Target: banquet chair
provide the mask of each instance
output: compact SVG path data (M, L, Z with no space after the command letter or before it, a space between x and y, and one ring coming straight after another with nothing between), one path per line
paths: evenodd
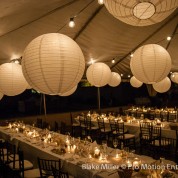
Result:
M116 125L116 132L118 136L119 142L124 144L122 145L125 147L133 148L134 149L136 148L135 139L135 135L133 134L126 133L125 130L124 122L118 122Z
M80 136L81 138L85 138L86 134L87 136L87 131L86 118L83 116L79 116L80 130Z
M5 140L4 142L1 138L0 143L0 175L4 176L5 174L5 167L6 169L5 162L5 157L7 153L6 145Z
M89 116L87 116L86 119L86 134L90 136L91 136L92 140L96 140L97 138L97 134L99 130L99 127L98 126L94 126L91 121L91 117Z
M60 130L59 125L57 121L55 121L54 124L54 131L56 132L60 132Z
M109 140L110 132L111 134L111 129L110 128L106 128L105 125L104 118L102 118L98 117L97 119L99 130L99 135L100 139Z
M167 121L168 119L168 113L163 111L160 113L161 122L162 121Z
M60 159L56 160L52 160L40 158L38 156L38 165L40 172L40 174L41 178L48 177L53 175L52 167L58 170L61 170L61 161Z
M43 124L42 123L42 119L41 118L37 118L36 123L36 127L41 128L42 128Z
M40 178L40 172L38 168L34 169L25 170L24 161L24 155L23 151L19 150L18 152L19 158L19 169L18 174L20 178Z
M119 122L117 120L113 120L109 119L110 129L111 127L111 133L112 139L115 139L118 135L117 131L116 130L116 126L117 128L116 124Z
M54 178L69 178L69 176L68 172L64 172L59 169L54 168L56 167L51 166L53 175Z
M19 154L18 154L20 150L19 146L16 151L16 146L10 143L8 143L7 152L7 164L12 178L13 177L15 176L13 175L17 175L19 173L20 169L19 158ZM33 164L29 161L27 160L22 161L24 162L24 167L23 165L24 170L29 170L33 168Z
M147 148L146 149L146 150L148 150L147 147L148 149L149 147L149 145L151 141L152 127L152 123L150 122L140 122L140 132L139 136L140 140L140 151L142 154L143 148Z
M169 111L167 121L170 122L177 122L177 113L170 113Z
M151 120L154 120L155 118L155 111L153 110L152 109L149 113L149 117L147 117Z
M171 146L173 143L173 139L168 138L164 137L162 137L162 127L160 126L153 126L152 129L151 144L150 142L151 148L151 150L153 154L153 157L158 158L161 156L162 156L166 157L167 155L165 154L169 153Z
M71 126L72 132L71 132L73 137L77 135L77 131L80 127L80 124L75 121L73 117L71 112L70 112Z

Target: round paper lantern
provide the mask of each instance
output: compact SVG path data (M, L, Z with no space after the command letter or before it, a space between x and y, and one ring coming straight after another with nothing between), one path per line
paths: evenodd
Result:
M65 35L57 33L48 33L50 34L45 34L38 37L31 41L26 48L23 55L22 63L22 67L23 73L27 81L32 88L46 94L55 94L64 93L68 91L75 86L76 86L81 79L83 75L85 67L85 62L83 54L80 48L76 42L72 39Z
M170 77L171 79L174 83L178 83L178 73L177 72L173 72L175 73L172 73Z
M32 89L32 87L28 84L27 83L27 88L25 89Z
M141 82L137 79L135 77L136 76L131 77L130 82L130 83L133 87L138 88L142 86L143 82Z
M3 98L4 94L0 92L0 100Z
M68 96L72 94L76 91L77 87L77 85L68 91L64 93L58 95L63 96Z
M165 78L161 81L157 83L155 83L154 82L153 87L157 92L162 93L166 92L170 89L171 85L171 82L169 78L167 77Z
M5 63L0 66L0 91L4 94L8 96L13 96L17 95L21 93L26 89L27 85L27 83L23 75L21 65L14 63Z
M158 82L162 80L167 76L171 69L171 59L169 54L164 48L159 45L155 44L147 44L149 45L145 45L139 48L135 51L133 56L131 59L130 64L131 70L134 76L140 81L147 84L152 84Z
M86 73L87 79L91 84L97 87L101 87L107 85L111 77L111 71L109 67L105 64L100 62L97 63L95 63L89 66L89 68L88 68Z
M121 82L121 78L119 74L115 72L111 72L111 78L108 84L113 87L114 87L118 86Z
M167 17L176 9L178 5L178 1L176 0L165 0L161 1L155 0L156 1L147 0L147 2L143 1L129 0L105 0L104 3L108 11L116 18L125 23L135 26L145 26L154 24L162 21Z

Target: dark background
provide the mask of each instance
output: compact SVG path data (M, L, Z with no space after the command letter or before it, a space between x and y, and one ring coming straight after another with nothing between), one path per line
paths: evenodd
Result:
M171 89L167 92L162 94L156 93L158 94L154 97L149 96L147 88L144 83L140 88L133 88L129 82L122 82L118 87L114 87L106 86L100 88L101 102L101 108L129 106L137 105L138 106L148 106L160 108L163 107L178 107L178 84L172 83ZM75 93L70 96L65 97L55 96L46 95L46 100L47 114L52 113L56 113L81 110L88 110L97 109L97 87L83 87L81 83L79 83L78 87ZM19 95L11 97L5 95L0 102L0 118L2 119L7 118L22 117L26 116L43 114L44 112L42 100L42 94L38 93L34 90L27 90Z

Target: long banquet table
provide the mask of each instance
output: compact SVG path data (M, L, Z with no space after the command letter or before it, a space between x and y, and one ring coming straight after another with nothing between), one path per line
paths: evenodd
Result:
M37 168L37 157L40 157L48 159L61 159L62 161L62 169L77 178L103 178L107 177L112 178L118 178L118 174L116 169L96 169L95 165L107 164L110 165L120 165L122 162L120 158L118 159L114 157L116 155L114 155L116 150L112 149L113 148L108 148L108 159L104 161L99 161L99 160L95 158L89 159L88 157L80 155L80 156L73 153L57 154L51 151L52 150L57 147L53 144L54 145L48 145L44 146L44 144L41 140L37 141L31 138L27 137L22 133L20 133L6 127L0 127L0 138L3 138L10 141L21 148L24 152L25 154L25 158L33 162L35 168L36 166ZM144 163L150 164L154 162L155 160L150 157L144 156L134 155L137 157ZM58 133L52 133L51 131L51 133L60 137L61 139L65 139L66 136ZM83 166L85 164L95 167L93 168L89 167L85 170ZM136 178L138 173L134 172L132 176ZM97 143L91 143L90 142L91 146L96 146L96 144ZM87 143L86 147L90 147L89 143ZM170 164L174 164L176 163L170 162ZM177 177L178 177L176 173L175 175Z

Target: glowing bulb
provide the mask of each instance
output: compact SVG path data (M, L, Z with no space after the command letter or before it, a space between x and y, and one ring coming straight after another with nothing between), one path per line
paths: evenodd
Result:
M70 28L73 28L75 25L74 18L70 18L69 25Z
M168 35L167 40L170 41L171 39L170 35L169 37Z
M103 5L104 4L104 0L98 0L98 4Z
M14 63L19 64L19 61L17 60L15 60Z
M124 74L121 74L121 78L123 75Z
M133 57L133 53L132 54L131 52L130 57Z
M112 63L115 63L115 60L113 58Z
M130 75L128 75L128 78L130 78Z

